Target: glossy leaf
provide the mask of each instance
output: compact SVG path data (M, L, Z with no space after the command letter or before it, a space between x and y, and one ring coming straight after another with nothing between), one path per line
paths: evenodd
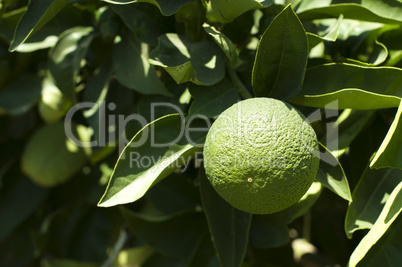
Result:
M398 216L385 233L368 252L363 259L359 262L358 267L373 267L382 266L386 264L388 266L398 266L402 261L401 253L399 253L402 249L401 237L402 235L402 217Z
M196 153L202 149L199 144L203 142L206 134L194 138L185 134L184 122L179 115L168 115L152 122L138 132L122 152L117 162L105 193L104 194L98 205L102 207L106 207L133 202L142 197L151 187L190 160Z
M162 217L150 216L133 212L126 208L121 207L120 210L124 219L128 225L130 230L141 240L147 244L152 246L155 250L165 255L173 257L184 257L193 252L196 247L198 242L205 232L207 227L205 220L205 218L202 213L184 213L176 216Z
M98 267L98 264L94 263L80 262L71 260L61 259L46 259L48 260L44 260L42 264L43 267Z
M256 96L276 98L282 100L286 100L296 95L302 85L307 62L308 52L308 47L307 36L301 23L289 5L273 20L261 38L258 47L253 70L252 77L253 89Z
M233 207L218 195L208 180L203 170L200 170L200 185L202 204L207 218L210 231L212 238L218 257L220 263L222 267L240 267L246 252L251 222L251 214L238 210Z
M172 15L173 14L179 10L181 6L185 5L185 4L190 2L194 0L178 0L174 1L166 0L102 0L104 1L113 4L124 5L136 3L141 3L143 2L152 4L159 8L162 14L166 16Z
M402 170L385 168L387 169L374 170L367 167L359 181L359 182L352 194L353 201L349 205L345 221L345 230L348 237L351 238L354 232L361 229L371 229L381 212L387 199L393 190L402 179Z
M370 250L380 239L386 233L388 229L398 216L402 209L402 182L400 182L398 186L394 189L389 197L386 202L385 205L378 218L371 229L365 237L361 240L359 244L354 251L351 256L348 265L350 267L355 267L365 256Z
M125 38L115 45L113 51L113 68L116 75L116 79L122 84L127 87L143 94L160 94L170 96L171 94L162 83L157 75L155 68L148 61L147 55L148 45L143 45L128 38Z
M401 103L389 130L375 156L371 162L369 167L378 169L379 168L389 167L402 169L402 116L402 100Z
M15 31L13 40L12 41L9 50L14 51L30 37L34 33L45 24L49 21L61 11L66 4L67 4L68 0L31 0L28 5L27 10L22 17Z
M361 110L377 109L395 107L399 106L402 95L402 87L398 86L402 78L402 72L400 69L388 67L365 67L347 64L328 64L318 66L307 70L302 89L296 96L289 100L289 102L296 104L314 107L324 108L331 103L336 104L338 109L345 109L347 108Z
M57 185L66 181L74 175L77 171L81 169L86 162L87 159L83 149L68 139L65 132L64 123L60 122L58 123L44 126L37 131L30 139L25 148L25 150L22 156L22 170L36 183L44 187L51 187ZM70 131L77 139L77 126L71 125L67 125L67 127L71 127Z
M144 245L145 246L140 246L132 248L126 249L120 251L115 261L113 266L120 267L126 266L141 265L154 253L154 249L150 246Z
M319 1L321 0L317 0L313 1L302 1L297 11L301 20L309 20L327 18L335 18L342 14L348 19L352 19L364 21L375 22L390 24L398 24L401 22L402 10L402 4L391 0L383 0L379 1L373 0L368 0L358 1L362 4L352 3L346 3L349 1L338 1L334 4L329 0Z
M207 11L206 15L208 20L212 22L228 23L232 21L238 17L242 14L250 10L264 8L270 6L274 2L271 0L235 0L230 2L223 0L211 0L207 2Z
M81 68L81 63L85 56L92 40L95 36L92 27L77 27L68 30L63 33L56 45L56 46L51 49L48 62L49 73L55 84L67 99L74 102L75 100L75 94L76 80Z
M319 43L323 41L329 41L334 42L337 40L340 27L343 20L343 15L341 14L338 18L333 25L329 26L327 30L324 33L320 34L315 34L307 32L308 41L309 45L309 49L311 49L314 47ZM320 25L321 27L321 22Z
M209 118L214 118L218 116L223 111L239 101L240 101L240 97L237 91L233 87L233 85L227 80L225 79L217 84L209 87L191 84L189 89L190 93L194 100L190 107L189 111L189 115L200 115L205 116Z
M197 84L206 85L212 85L222 80L225 74L225 65L222 51L216 46L209 42L204 41L196 43L184 36L172 33L160 36L159 39L159 46L150 53L150 63L157 66L163 67L173 78L178 83L182 83L191 81Z
M25 76L27 77L22 77L17 81L9 85L3 89L0 93L0 112L3 111L12 115L18 115L23 113L29 110L40 98L41 93L42 89L42 83L43 79L41 77L33 76Z
M224 53L229 60L231 67L235 68L237 66L242 63L239 57L238 52L234 44L233 43L227 36L220 32L214 27L204 22L203 26L204 30L211 36L212 36L214 40Z
M343 169L338 160L332 154L327 148L320 144L321 155L321 159L319 169L316 178L316 180L323 184L326 187L342 198L350 202L352 201L352 198L349 187L349 184Z

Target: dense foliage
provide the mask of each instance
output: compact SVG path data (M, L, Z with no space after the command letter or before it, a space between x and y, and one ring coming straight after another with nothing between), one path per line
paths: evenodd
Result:
M0 266L92 266L201 266L351 266L400 266L402 262L402 197L402 104L402 3L397 0L174 0L2 0L0 7ZM236 210L218 196L206 179L202 161L202 146L209 126L222 111L240 100L251 97L269 97L287 101L302 111L310 121L320 140L321 160L316 180L299 203L283 211L268 215L253 215Z

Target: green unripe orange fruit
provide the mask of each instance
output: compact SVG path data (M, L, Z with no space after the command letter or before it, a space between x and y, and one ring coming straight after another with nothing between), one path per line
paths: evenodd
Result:
M207 135L204 150L204 164L207 177L218 194L235 208L254 214L268 214L283 210L298 202L307 191L314 180L319 166L318 141L314 131L303 114L289 104L276 99L264 98L252 98L237 103L223 112L213 124Z

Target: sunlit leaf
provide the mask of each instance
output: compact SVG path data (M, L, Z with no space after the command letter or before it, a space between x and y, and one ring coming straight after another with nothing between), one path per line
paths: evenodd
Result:
M302 84L306 67L308 54L308 47L307 36L301 23L289 5L273 20L261 38L257 51L252 76L253 89L256 96L270 97L279 99L286 100L296 95Z
M81 68L81 63L85 56L92 40L95 36L92 27L75 27L64 32L61 36L55 47L51 49L48 62L50 76L56 85L67 99L74 102L75 100L75 90L77 81L76 80Z
M142 197L151 187L177 169L183 165L189 160L194 157L195 153L203 148L196 144L202 143L206 133L196 136L184 135L185 129L185 125L183 119L178 115L168 115L150 123L137 133L121 154L117 162L105 193L100 201L98 205L102 207L106 207L133 202Z
M13 40L10 46L9 50L14 51L23 43L35 32L60 12L65 5L67 4L68 0L31 0L28 5L27 10L22 17L15 31Z
M350 1L337 1L336 4L332 4L333 2L329 0L315 0L311 1L302 1L297 10L298 16L303 20L308 20L326 18L335 18L339 16L339 14L343 14L345 18L366 21L394 24L398 24L401 22L402 12L402 3L390 0L367 0L359 1L360 4L356 3L350 3Z
M361 229L371 229L381 212L387 199L393 190L402 179L402 171L400 170L387 168L387 169L374 170L367 167L352 194L353 201L349 205L345 221L345 231L349 238L351 238L354 232Z
M389 167L402 169L402 116L402 100L401 103L389 130L375 156L371 162L369 167L378 169L379 168Z
M289 100L292 103L314 107L324 108L330 103L335 104L338 109L345 109L347 108L361 110L377 109L394 107L398 107L402 96L402 89L399 85L402 80L402 70L390 67L366 67L347 64L328 64L318 66L307 70L302 89L296 96Z
M234 0L230 2L223 0L209 0L207 3L207 17L209 21L213 22L228 23L232 21L242 14L250 10L264 8L269 6L274 2L271 0Z
M163 67L173 78L178 83L182 83L191 81L197 84L206 85L212 85L222 80L225 74L225 65L222 51L217 46L205 41L201 42L194 42L186 37L176 34L167 34L159 37L159 46L150 53L150 63L157 66Z
M365 237L361 240L359 244L354 251L351 256L348 265L350 267L355 267L359 262L363 260L366 255L373 247L384 235L400 213L402 209L402 182L400 182L398 186L393 190L380 214L378 218L371 229Z
M327 148L320 144L321 156L319 169L317 174L316 179L333 192L349 202L353 200L350 192L348 181L345 174L343 169L338 160L332 154Z

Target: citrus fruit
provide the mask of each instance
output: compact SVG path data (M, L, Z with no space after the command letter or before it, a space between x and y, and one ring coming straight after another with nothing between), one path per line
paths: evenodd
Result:
M298 202L301 197L305 194L314 180L319 167L318 141L314 131L303 114L289 104L276 99L264 98L253 98L236 103L220 114L208 132L204 148L204 164L207 177L218 194L235 208L254 214L268 214L283 210Z

